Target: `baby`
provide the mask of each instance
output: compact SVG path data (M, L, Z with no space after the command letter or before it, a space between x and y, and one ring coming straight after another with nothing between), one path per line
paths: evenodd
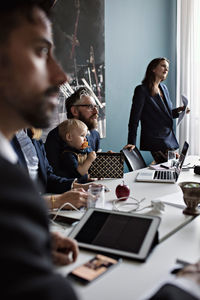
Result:
M59 134L61 138L65 143L64 149L61 155L62 171L62 175L68 178L78 178L80 183L84 183L88 181L88 171L92 163L96 159L96 155L95 151L92 151L88 144L86 137L88 133L88 129L85 123L77 119L68 119L59 124L58 128Z

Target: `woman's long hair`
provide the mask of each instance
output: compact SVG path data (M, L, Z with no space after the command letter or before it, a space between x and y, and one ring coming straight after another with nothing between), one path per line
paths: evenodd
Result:
M29 137L33 138L37 140L39 140L41 137L42 133L42 129L37 129L32 127L27 129Z
M153 71L159 64L160 62L164 60L168 62L169 64L169 60L168 59L164 57L159 57L161 58L156 58L151 61L147 67L147 68L144 79L142 80L142 84L146 85L149 90L149 91L151 95L153 94L153 90L155 81L155 73Z

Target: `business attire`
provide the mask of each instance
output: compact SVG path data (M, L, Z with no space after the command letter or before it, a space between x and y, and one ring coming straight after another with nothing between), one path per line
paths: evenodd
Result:
M38 171L37 169L38 176L38 180L40 187L42 184L43 190L40 192L51 193L56 193L58 194L63 193L71 189L71 186L74 180L73 178L68 178L55 175L52 168L49 163L47 159L45 149L42 140L38 140L30 138L31 141L35 149L37 155L38 161ZM25 168L28 172L27 164L26 160L18 140L16 136L15 136L11 142L12 145L19 158L19 164Z
M49 230L49 220L45 201L39 195L32 180L27 176L27 172L16 163L15 164L6 158L7 150L3 154L1 150L0 159L0 170L1 174L0 187L0 197L1 201L0 218L0 234L1 238L0 257L0 263L2 276L1 279L1 295L2 299L46 299L50 300L57 299L67 299L74 300L78 298L67 279L55 273L52 261L51 250L51 242ZM10 143L0 136L0 145L5 144L4 149L8 149L12 152Z
M51 166L53 167L54 173L58 175L61 174L62 170L61 154L62 154L66 146L66 144L59 135L58 130L58 126L52 130L48 133L47 138L45 143L45 147L47 158ZM99 150L100 144L100 136L97 130L91 130L89 134L87 137L88 144L92 150L96 152Z
M130 116L128 128L129 128L128 137L128 144L136 145L137 130L139 121L141 121L141 126L140 149L153 152L160 151L166 152L164 151L171 149L177 149L179 146L173 130L173 118L177 118L179 115L176 108L172 110L172 105L167 87L161 83L160 88L164 96L164 99L161 98L159 94L151 96L148 89L144 84L140 85L135 88Z

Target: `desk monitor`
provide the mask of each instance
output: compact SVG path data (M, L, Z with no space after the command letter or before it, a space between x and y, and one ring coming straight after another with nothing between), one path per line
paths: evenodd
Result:
M145 261L154 243L160 221L160 217L137 214L132 214L124 212L112 211L94 208L90 208L83 216L80 221L70 233L69 237L76 239L78 243L79 247L109 254Z

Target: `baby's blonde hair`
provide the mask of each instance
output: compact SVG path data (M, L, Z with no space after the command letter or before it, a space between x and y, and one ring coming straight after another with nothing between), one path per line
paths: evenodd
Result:
M84 129L88 130L88 128L86 124L80 120L76 119L68 119L59 124L58 129L59 135L62 139L62 140L66 141L66 134L71 132L72 129L77 128Z

